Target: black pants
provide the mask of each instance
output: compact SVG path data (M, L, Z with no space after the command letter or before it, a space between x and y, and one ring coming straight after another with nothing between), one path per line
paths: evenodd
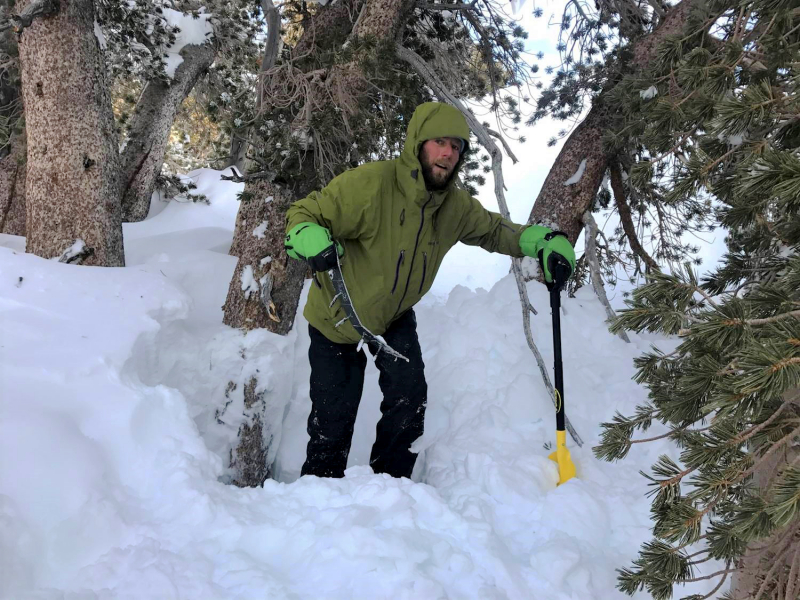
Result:
M339 344L330 341L314 327L309 326L311 341L309 356L311 367L311 382L310 393L312 404L307 430L310 436L302 475L309 474L326 477L343 477L349 453L358 408L362 394L367 357L363 350L357 352L357 344ZM409 362L394 358L381 351L377 356L376 365L379 370L379 384L384 397L380 407L382 415L377 425L377 433L370 457L370 465L376 473L387 473L395 477L410 477L417 455L408 450L412 443L422 435L427 397L427 387L413 310L409 310L401 318L394 322L382 337L393 348L408 358ZM378 348L370 346L370 352L374 355Z

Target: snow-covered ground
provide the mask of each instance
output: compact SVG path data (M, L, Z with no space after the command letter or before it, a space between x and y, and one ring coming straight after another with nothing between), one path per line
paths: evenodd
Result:
M346 478L340 479L297 478L305 453L308 401L307 326L301 316L287 338L257 331L246 336L221 324L222 308L236 259L227 255L235 218L237 185L219 181L218 172L203 169L191 175L211 204L155 201L148 220L124 226L127 268L111 269L72 266L24 254L24 238L0 235L0 598L101 599L454 598L580 600L624 597L615 588L616 568L627 566L649 534L647 485L641 474L662 453L677 454L665 441L637 447L623 463L607 464L592 457L602 422L618 411L628 413L647 393L632 381L632 359L654 342L667 349L675 342L633 336L630 346L607 332L602 308L587 287L564 303L562 322L567 413L585 441L583 449L568 441L579 477L557 487L557 470L544 445L554 442L554 411L523 336L519 303L514 280L506 276L489 291L455 287L445 302L428 300L416 308L429 388L425 433L416 445L421 454L411 481L373 474L367 464L380 402L376 368L370 363ZM257 370L275 427L274 477L258 490L224 485L227 445L241 417L241 392L225 394L228 381L244 381ZM533 282L528 289L539 315L532 318L535 339L549 365L553 358L547 291ZM700 585L684 593L709 591L711 585Z

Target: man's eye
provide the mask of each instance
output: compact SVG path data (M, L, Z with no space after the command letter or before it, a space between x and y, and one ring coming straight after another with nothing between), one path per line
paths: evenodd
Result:
M454 143L450 145L454 151L460 151L460 146L457 144Z
M442 146L445 144L445 140L441 139L436 139L435 141L438 145Z

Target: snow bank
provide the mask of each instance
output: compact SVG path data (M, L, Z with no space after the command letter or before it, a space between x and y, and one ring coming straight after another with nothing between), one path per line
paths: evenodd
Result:
M304 458L308 412L308 332L301 316L287 338L256 331L245 336L220 324L222 304L236 263L227 253L235 217L235 186L218 181L219 172L201 171L194 174L212 204L171 203L142 223L125 225L127 268L111 269L80 267L44 260L21 253L21 238L0 235L0 528L0 598L420 598L618 598L615 568L627 565L649 533L649 504L639 469L647 469L659 453L676 454L665 441L638 448L627 461L613 465L595 460L590 449L598 440L598 423L644 399L646 391L632 383L632 359L651 343L637 335L630 346L605 331L603 309L587 288L564 302L563 325L566 411L586 442L582 449L568 441L579 477L556 488L556 467L544 446L554 441L554 412L522 333L519 302L513 278L504 278L489 292L456 287L445 303L423 302L416 311L430 391L425 433L414 446L421 453L411 481L374 475L366 465L381 401L371 360L345 479L297 478ZM267 399L269 422L277 424L272 450L275 478L259 490L224 485L228 446L243 416L242 397L225 389L229 380L243 381L257 373ZM549 365L553 361L549 308L545 289L533 282L528 288L539 315L533 318L534 337ZM666 350L675 342L657 341Z

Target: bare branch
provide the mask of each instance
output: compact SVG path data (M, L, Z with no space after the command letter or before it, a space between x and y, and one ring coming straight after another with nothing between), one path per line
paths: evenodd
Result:
M0 32L1 32L13 27L17 33L21 33L24 28L30 26L35 18L41 16L49 16L57 13L59 9L59 5L57 0L34 0L18 15L11 15L10 19L4 23L0 24Z
M623 182L619 165L616 161L611 161L609 165L610 177L610 181L621 222L632 251L643 260L649 269L656 271L660 271L659 265L646 251L641 244L636 234L635 227L632 218L630 208L625 198Z
M593 289L601 302L605 308L608 320L613 320L616 316L615 312L609 302L603 285L596 248L597 224L590 211L586 211L583 216L583 221L586 229L585 236L586 250L585 255L590 268L590 274ZM624 330L620 330L619 335L626 343L630 343L630 339Z

